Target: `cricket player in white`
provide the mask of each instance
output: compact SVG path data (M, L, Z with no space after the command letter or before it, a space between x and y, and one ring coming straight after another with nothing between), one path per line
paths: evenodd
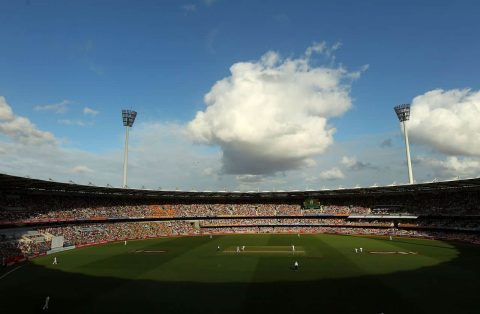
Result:
M361 254L363 252L363 248L362 248L359 249Z
M389 240L392 241L392 236L391 237L390 235Z
M299 266L298 261L295 261L294 265L294 269L297 270L298 270Z
M245 245L242 246L242 251L246 250L245 249Z
M240 248L241 247L237 246L236 252L240 252Z
M354 249L356 254L357 252L358 254L358 249L357 248Z
M43 310L48 310L49 302L50 298L48 295L45 300L45 303L43 307Z
M292 245L292 250L293 254L295 251L295 247L296 246Z
M55 256L52 264L56 265L57 263L57 259Z
M127 245L127 241L125 239L124 243L125 247Z

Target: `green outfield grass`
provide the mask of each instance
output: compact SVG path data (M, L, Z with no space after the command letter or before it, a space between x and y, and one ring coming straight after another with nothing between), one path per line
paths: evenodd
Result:
M38 258L26 263L0 280L0 313L40 313L46 296L51 296L49 313L386 313L480 313L480 307L477 300L480 283L480 247L431 240L396 238L392 241L382 238L329 235L266 235L242 235L186 237L131 241L125 246L123 242L79 249ZM301 267L296 272L292 267L296 260ZM356 247L363 247L363 253L354 253ZM245 246L245 250L237 253L236 246ZM53 256L57 257L59 265L52 265ZM1 276L14 268L2 270ZM292 244L298 252L292 253Z

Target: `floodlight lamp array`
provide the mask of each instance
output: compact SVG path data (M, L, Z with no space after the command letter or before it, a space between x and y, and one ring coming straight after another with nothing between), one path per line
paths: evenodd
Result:
M130 110L122 110L123 125L128 127L132 127L136 117L137 113L136 111Z
M394 109L400 122L408 121L410 116L410 104L403 104L401 105L395 106Z

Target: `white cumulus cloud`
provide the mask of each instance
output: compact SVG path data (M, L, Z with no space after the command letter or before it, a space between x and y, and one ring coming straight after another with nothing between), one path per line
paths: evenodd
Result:
M480 115L480 91L474 91L467 89L455 89L447 91L436 89L414 98L411 107L411 118L408 126L409 130L409 134L413 141L428 145L440 152L450 155L480 156L480 124L477 119Z
M85 107L83 110L83 114L86 115L88 115L95 116L99 114L99 111L93 109L88 107Z
M433 170L433 174L441 178L452 177L476 177L480 176L480 160L474 158L468 157L459 158L454 156L449 156L444 160L436 159L436 158L420 156L414 159L414 162L422 166L428 167Z
M354 167L357 163L357 161L355 157L353 157L343 156L341 160L342 165L346 166L348 168Z
M80 165L73 167L71 170L72 173L78 174L82 174L93 173L93 170L90 168L84 165Z
M236 180L243 183L256 183L263 182L265 181L265 177L261 175L256 175L246 174L244 175L240 175L236 176Z
M334 168L320 172L319 177L320 179L327 180L336 180L345 178L345 176L341 170L335 167L336 168Z
M73 125L80 126L84 126L86 125L85 122L84 122L80 120L65 119L62 119L58 120L58 123L66 125Z
M223 171L228 174L271 174L281 171L301 168L310 164L311 157L324 152L333 142L334 127L328 122L329 118L339 116L349 110L352 102L349 93L351 80L358 77L359 73L349 72L340 66L325 65L316 66L312 65L311 59L315 54L328 52L327 57L335 49L327 48L323 42L308 48L305 54L298 58L282 58L278 53L270 51L256 61L234 63L230 69L231 75L215 83L204 99L207 108L203 111L199 111L188 126L189 133L196 142L212 145L219 145L223 152Z
M64 100L58 103L43 105L38 105L34 107L34 110L39 111L52 111L58 114L59 113L66 113L64 112L68 111L68 106L73 103L69 100Z
M16 142L19 142L23 144L43 144L47 143L52 144L56 143L56 139L52 133L39 130L29 119L24 117L15 115L12 109L3 96L0 96L0 133L6 136Z
M369 163L362 162L357 160L357 158L353 156L354 157L343 156L341 160L341 164L345 166L348 170L358 171L366 169L375 169L377 168L373 166Z

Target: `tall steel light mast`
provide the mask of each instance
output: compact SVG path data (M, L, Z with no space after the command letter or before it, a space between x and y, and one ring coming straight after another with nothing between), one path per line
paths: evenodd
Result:
M404 132L405 143L406 149L407 164L408 170L409 183L413 185L413 174L411 162L409 143L408 137L408 133L406 123L406 121L408 121L410 117L410 104L403 104L401 105L395 106L394 109L396 113L399 120L402 124Z
M123 184L123 188L127 188L127 177L128 157L128 146L129 128L132 127L136 117L137 113L136 111L130 110L122 110L123 125L125 126L125 142L124 159Z

